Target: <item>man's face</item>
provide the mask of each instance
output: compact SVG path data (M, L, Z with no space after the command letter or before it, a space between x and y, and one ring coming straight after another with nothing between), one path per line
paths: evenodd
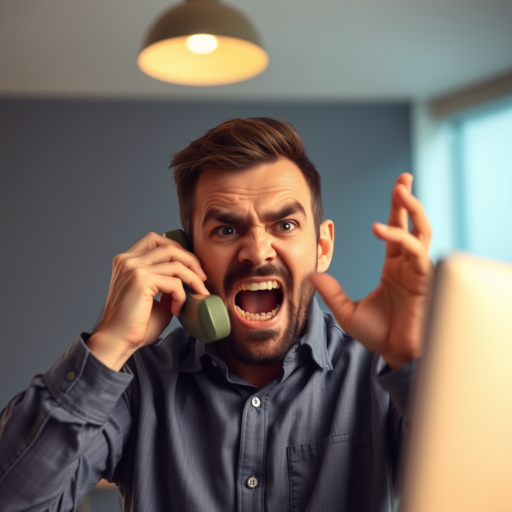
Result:
M243 363L260 365L274 363L283 357L305 324L306 315L314 294L314 289L307 276L317 268L317 246L310 191L300 169L288 159L281 159L274 163L259 165L248 170L228 172L203 171L198 180L194 201L193 232L194 253L200 260L208 278L205 284L211 293L218 295L223 299L229 314L232 328L230 336L223 341L233 356Z

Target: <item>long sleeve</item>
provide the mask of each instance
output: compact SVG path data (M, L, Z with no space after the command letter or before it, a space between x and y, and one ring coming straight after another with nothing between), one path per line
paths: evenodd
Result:
M377 378L379 385L389 393L391 400L398 410L401 416L408 418L409 412L409 400L414 378L416 374L419 360L415 360L408 363L397 369L393 370L387 366L380 372Z
M419 361L415 360L395 370L391 370L387 365L377 378L379 385L389 393L390 399L390 406L388 416L388 438L389 454L393 469L395 492L400 495L399 466L404 440L409 428L409 422L411 411L410 402L414 379L417 373L417 369Z
M85 344L88 336L82 332L67 351L47 373L35 377L26 391L12 399L0 415L0 510L4 512L25 511L70 511L76 508L84 496L102 477L112 480L131 426L131 414L124 393L132 379L129 370L115 372L106 367L94 357Z

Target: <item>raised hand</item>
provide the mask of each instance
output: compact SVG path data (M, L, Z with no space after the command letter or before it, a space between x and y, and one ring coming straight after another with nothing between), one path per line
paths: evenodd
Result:
M178 316L186 298L182 283L187 283L199 294L210 295L204 284L206 276L197 257L182 248L178 243L155 233L149 233L125 253L117 255L114 259L110 286L104 310L97 327L86 344L98 359L111 368L118 370L133 352L142 346L152 343L169 323L174 315ZM160 302L153 298L161 292Z
M393 190L388 225L377 223L373 225L373 233L379 238L386 241L386 255L379 285L365 298L357 302L351 301L334 278L325 274L312 274L311 280L343 329L370 350L381 355L393 369L421 356L422 351L421 340L428 295L433 268L428 252L431 236L431 230L426 214L420 201L412 195L412 175L405 173L398 177ZM408 216L412 223L412 233L408 228Z

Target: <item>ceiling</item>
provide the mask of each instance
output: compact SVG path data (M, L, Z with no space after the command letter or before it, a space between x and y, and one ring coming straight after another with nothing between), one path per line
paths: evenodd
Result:
M270 57L269 67L262 75L246 82L222 87L185 87L161 83L144 75L137 67L136 58L144 32L158 14L178 1L147 0L0 0L0 96L13 96L117 98L121 99L278 100L342 101L347 100L423 100L447 93L512 69L512 0L223 0L247 15L258 28Z

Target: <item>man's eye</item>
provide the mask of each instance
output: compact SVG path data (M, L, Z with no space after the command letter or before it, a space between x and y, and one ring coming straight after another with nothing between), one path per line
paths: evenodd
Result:
M216 229L216 233L222 236L231 236L235 234L236 234L236 229L231 226L220 226L220 227Z
M279 229L280 231L289 232L293 231L296 227L297 226L293 223L289 221L283 221L279 223Z

